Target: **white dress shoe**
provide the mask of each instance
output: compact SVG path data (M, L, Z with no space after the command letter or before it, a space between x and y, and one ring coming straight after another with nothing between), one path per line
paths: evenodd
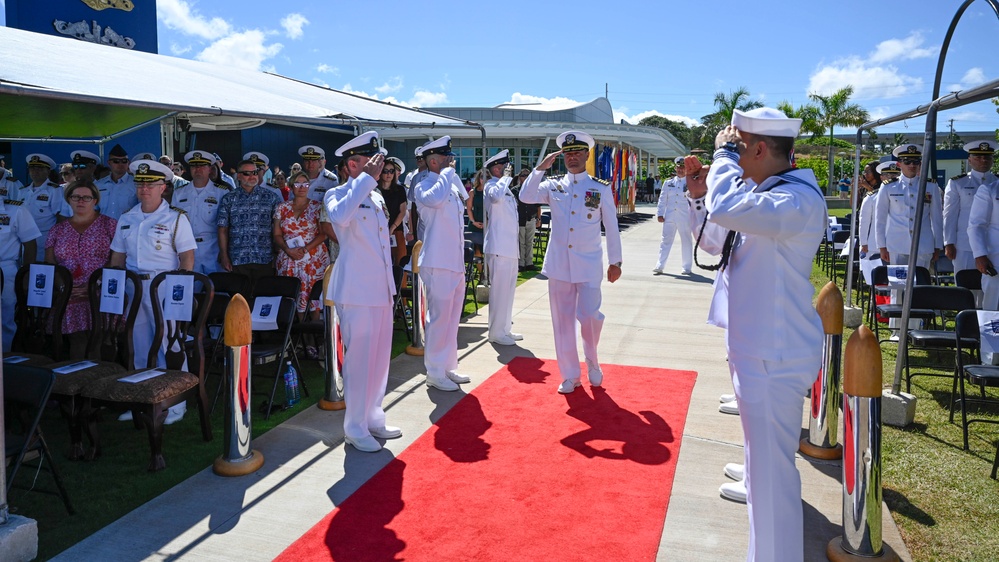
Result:
M598 363L593 363L586 360L588 380L592 386L601 386L603 378L602 370Z
M381 450L382 446L370 435L358 438L344 437L345 442L351 445L356 449L362 452L376 452Z
M723 498L740 503L746 503L747 499L747 491L744 482L738 481L739 482L734 482L722 484L719 489L719 493Z
M581 386L579 379L571 379L567 380L563 380L558 389L558 393L563 394L568 394L573 392L577 387Z
M516 345L516 342L511 338L505 336L503 337L493 338L489 338L488 341L497 345L510 346Z
M510 333L506 334L507 337L515 341L522 341L524 338L523 334L510 332Z
M719 402L724 403L736 401L736 395L734 394L722 394L719 398Z
M186 413L187 407L186 402L178 404L169 408L167 417L164 422L165 425L169 425L181 421Z
M735 401L724 403L719 405L719 412L727 414L735 415L739 415L739 407L737 401Z
M447 378L453 382L457 384L465 384L471 381L470 377L466 375L459 374L453 371L449 371L445 373Z
M660 268L655 268L652 270L654 274L660 274L662 273L662 269Z
M426 383L428 387L432 387L442 391L450 392L459 390L458 385L446 377L439 378L435 377L427 376Z
M681 272L682 275L691 275L691 270L687 269L682 269Z
M380 428L374 427L369 429L370 434L374 437L384 439L394 439L402 436L402 431L399 427L391 426L385 426Z
M738 481L744 481L744 465L737 463L729 463L724 466L724 474L733 480Z

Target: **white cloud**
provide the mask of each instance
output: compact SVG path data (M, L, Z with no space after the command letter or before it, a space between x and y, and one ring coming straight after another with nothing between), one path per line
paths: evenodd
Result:
M947 87L944 91L947 92L954 92L975 87L985 83L987 80L982 68L978 67L973 67L966 72L959 83L953 84Z
M192 50L192 46L189 45L183 46L173 42L171 42L169 47L172 54L176 56L180 56L186 54Z
M402 76L397 76L380 86L374 88L375 91L383 95L396 92L402 89L403 85Z
M443 104L448 101L447 94L444 92L432 92L420 90L415 92L408 104L417 107L430 107Z
M216 41L202 51L195 57L199 60L236 68L255 70L262 70L264 61L277 55L284 46L279 43L265 44L266 35L263 31L254 29L232 34Z
M523 94L519 92L515 92L508 101L503 104L526 105L541 105L564 106L575 106L581 104L581 102L564 97L546 98L538 96Z
M669 120L679 122L691 127L700 125L700 121L696 119L685 116L679 115L664 114L656 110L649 110L630 116L626 115L627 108L614 109L614 122L619 124L622 119L631 124L637 125L644 118L652 116L657 116L665 118Z
M228 34L232 31L230 24L222 18L208 18L193 10L190 3L183 0L158 0L157 5L157 16L168 28L179 31L185 34L212 40Z
M281 26L285 29L287 36L291 39L299 39L303 34L303 27L309 23L309 20L299 13L291 13L283 18L280 22Z
M321 73L327 74L331 74L335 76L339 76L340 72L339 67L334 67L324 63L322 63L317 66L316 70Z
M897 60L909 60L934 56L937 50L936 48L921 48L924 41L921 33L914 32L904 39L888 39L878 44L875 50L868 58L869 62L876 64L886 62Z

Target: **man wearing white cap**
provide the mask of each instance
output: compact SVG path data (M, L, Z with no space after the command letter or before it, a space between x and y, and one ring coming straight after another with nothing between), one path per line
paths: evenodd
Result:
M57 215L64 211L63 190L57 185L49 181L49 173L56 163L45 154L29 154L26 158L31 183L19 189L19 198L24 204L24 208L29 211L41 235L36 241L36 253L34 261L43 263L45 246L48 233L57 221ZM66 216L72 216L71 212Z
M470 382L469 377L457 373L457 334L465 293L464 264L464 220L465 207L459 191L464 189L453 166L454 162L450 137L446 135L424 145L422 152L430 173L414 188L414 198L419 207L425 231L421 237L424 245L419 256L419 275L426 289L427 301L426 335L424 360L427 371L427 385L445 391L457 391L459 384Z
M999 263L999 205L995 204L999 196L999 182L993 181L984 184L977 188L969 214L968 234L971 251L974 257L974 267L982 273L982 284L983 296L981 305L984 310L999 310L999 279L996 272L995 264Z
M269 183L269 158L262 153L255 151L247 152L243 157L244 160L249 160L255 164L258 177L258 186L277 195L279 202L285 200L284 193L278 188Z
M326 163L325 150L315 145L306 145L299 148L298 153L302 159L302 166L309 178L310 185L308 197L322 203L326 192L330 189L337 186L339 182L336 174L325 168Z
M193 270L207 275L220 270L217 218L219 206L223 197L230 191L230 186L220 179L215 182L211 182L210 175L211 168L216 162L213 153L201 150L191 150L184 157L190 169L192 181L176 189L172 197L172 205L186 212L191 224L197 246L195 253Z
M551 210L551 228L542 273L549 278L549 296L557 360L562 380L557 392L568 395L581 385L576 334L576 321L580 326L589 382L593 386L601 386L603 378L597 352L604 316L599 310L602 298L600 286L603 276L603 252L601 240L601 223L606 232L607 254L610 264L606 270L607 280L613 284L621 275L622 249L613 194L608 184L592 177L586 171L587 158L595 143L590 135L577 131L566 131L556 138L560 150L549 155L529 174L520 191L520 199L526 203L547 204ZM561 153L568 171L567 175L544 179L545 174Z
M943 222L942 213L943 201L941 189L931 180L927 180L924 201L917 202L919 175L922 158L920 147L914 144L906 144L895 148L892 153L898 160L901 175L897 181L886 185L879 190L875 211L875 233L882 260L889 264L908 264L911 247L916 209L921 205L923 212L921 230L917 235L918 240L916 266L929 267L930 262L935 260L939 250L943 248Z
M12 177L11 172L0 165L0 200L5 198L9 199L18 200L19 192L20 188L23 187L23 183Z
M792 169L790 159L801 122L769 107L743 112L735 109L731 125L718 132L713 163L707 173L695 156L685 158L693 228L702 231L697 244L708 253L722 255L708 322L725 329L730 369L745 437L744 466L750 522L749 561L801 560L804 555L800 476L794 464L801 431L802 401L821 361L823 334L820 319L812 304L814 289L809 279L814 256L825 230L827 211L824 198L810 169Z
M971 141L963 146L968 155L969 172L951 178L946 185L943 197L944 252L947 257L952 260L955 272L966 269L975 269L975 261L968 238L968 224L971 208L977 189L982 185L991 183L999 180L991 171L997 146L995 140L985 140Z
M76 181L84 181L94 183L94 176L97 164L101 160L97 155L89 151L83 150L76 150L71 153L71 162Z
M102 214L116 220L123 214L138 204L135 186L132 177L129 173L129 166L130 162L127 153L120 144L116 144L109 153L107 160L110 170L110 174L94 182L100 193L100 202L97 208Z
M662 235L658 260L653 270L654 274L661 274L664 268L676 235L680 237L682 256L682 265L681 274L687 275L691 274L692 260L693 240L690 227L689 205L685 194L686 189L685 166L683 157L675 158L675 176L663 183L657 207L657 220L663 224Z
M512 312L518 272L519 254L519 230L517 200L510 189L513 168L509 156L509 151L504 149L486 161L485 166L491 176L484 186L485 210L488 219L484 236L484 248L490 280L488 326L488 341L500 345L513 345L524 336L512 332Z
M0 269L3 275L3 286L0 292L0 317L2 317L2 352L9 352L16 327L14 314L16 301L15 286L15 277L19 267L34 263L38 250L38 244L41 234L28 210L20 200L0 197ZM28 155L29 161L36 155ZM23 262L19 262L23 252Z
M391 356L393 296L395 292L388 228L388 211L383 198L376 188L386 152L378 146L378 133L373 131L358 136L337 149L335 155L345 159L349 178L344 184L326 191L324 203L340 244L340 254L334 263L330 281L330 298L334 301L339 318L346 354L344 358L344 398L346 405L344 420L344 440L362 452L376 452L382 448L375 438L389 439L402 437L400 428L386 425L386 416L382 406L387 384Z

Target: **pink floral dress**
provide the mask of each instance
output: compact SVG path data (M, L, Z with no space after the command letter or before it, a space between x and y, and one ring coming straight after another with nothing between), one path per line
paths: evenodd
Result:
M309 303L308 297L314 283L321 280L330 261L325 244L320 244L307 253L301 260L293 260L283 251L279 252L276 264L276 275L297 277L301 282L301 289L297 303L297 309L300 313L305 311ZM274 219L281 227L285 240L300 236L307 245L319 235L319 223L321 204L311 199L300 217L295 217L292 206L294 201L279 202L274 212ZM319 310L321 307L318 301L313 301L310 310Z
M45 248L53 248L56 263L69 269L73 277L73 288L63 321L62 330L64 334L90 330L91 326L91 313L87 293L87 284L92 273L106 264L110 254L110 244L115 232L117 221L104 215L99 215L83 233L78 233L68 221L59 222L50 229Z

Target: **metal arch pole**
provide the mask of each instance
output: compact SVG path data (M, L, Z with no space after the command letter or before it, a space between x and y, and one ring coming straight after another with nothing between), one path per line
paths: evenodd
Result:
M848 307L852 301L852 296L854 273L853 247L861 245L856 238L858 234L857 230L859 218L857 214L859 195L859 179L861 167L861 152L863 129L858 129L855 150L855 170L851 200L850 242L852 243L849 253L849 257L847 261L846 282L846 293L844 302Z
M944 40L936 71L932 101L926 114L926 121L923 154L916 201L925 201L927 177L932 171L934 178L936 173L935 152L935 140L936 118L940 103L939 91L943 67L949 45L958 22L968 7L974 0L965 0L953 18ZM914 214L913 235L910 246L909 260L902 306L902 315L900 320L899 345L895 368L895 374L892 386L892 394L900 394L903 365L907 352L908 323L910 315L912 288L916 264L919 239L923 217L923 205L918 204ZM993 9L999 19L999 3L995 0L986 0Z

